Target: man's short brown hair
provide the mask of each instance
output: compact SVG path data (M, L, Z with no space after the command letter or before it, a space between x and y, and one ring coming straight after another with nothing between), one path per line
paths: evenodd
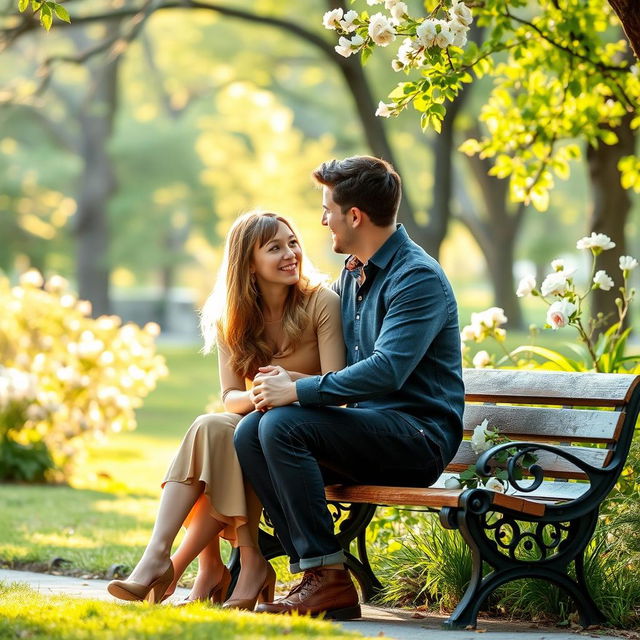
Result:
M334 202L340 206L343 214L351 207L357 207L367 214L374 224L381 227L389 226L395 222L402 191L400 177L391 164L383 160L369 156L354 156L339 161L335 159L321 164L312 174L317 182L331 189Z

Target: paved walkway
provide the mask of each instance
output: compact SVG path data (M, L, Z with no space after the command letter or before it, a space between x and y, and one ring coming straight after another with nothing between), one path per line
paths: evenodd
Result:
M363 619L339 623L346 629L358 632L368 637L382 637L399 640L472 640L482 633L482 640L576 640L580 636L613 640L612 636L604 635L597 631L587 631L579 633L559 630L552 627L540 627L534 624L518 623L509 623L491 620L479 620L477 630L461 631L446 631L441 628L443 617L430 614L423 618L413 618L411 612L364 605L363 610ZM44 594L57 594L101 600L115 601L106 590L107 580L85 580L78 578L20 571L0 570L0 581L7 583L21 582L26 583L33 589ZM188 594L188 590L179 588L169 601L182 599Z

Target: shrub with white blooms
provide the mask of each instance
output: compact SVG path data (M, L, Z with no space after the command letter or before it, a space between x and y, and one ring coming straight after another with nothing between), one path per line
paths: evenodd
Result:
M59 276L53 276L46 283L37 271L31 270L21 277L19 286L11 287L7 278L0 277L0 360L4 364L0 369L0 479L41 480L61 478L67 470L72 459L83 449L87 436L102 437L107 433L133 429L136 425L134 410L167 371L164 359L155 353L155 339L159 333L159 326L152 322L141 328L132 324L123 325L117 316L90 317L91 305L75 297L68 289L68 282Z

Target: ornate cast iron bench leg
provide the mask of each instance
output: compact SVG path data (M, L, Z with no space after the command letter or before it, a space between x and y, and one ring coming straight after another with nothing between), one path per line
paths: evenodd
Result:
M514 580L523 579L541 579L554 583L572 597L580 615L581 625L586 626L603 623L606 619L589 594L584 576L583 552L591 537L597 520L597 511L568 522L540 522L519 520L511 515L498 512L475 513L459 510L452 510L441 515L441 521L449 528L458 528L471 550L473 565L471 581L461 601L444 625L450 629L475 627L479 610L488 597L500 586ZM570 577L567 570L570 562L575 562L577 581ZM482 568L485 561L494 570L482 578ZM524 521L526 528L520 527Z

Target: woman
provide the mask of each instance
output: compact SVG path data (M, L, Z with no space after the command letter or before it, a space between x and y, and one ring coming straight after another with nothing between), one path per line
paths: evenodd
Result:
M206 353L217 342L222 399L226 413L204 415L197 418L188 431L164 479L159 509L151 538L140 561L126 581L114 580L108 586L109 593L121 599L159 602L173 592L178 579L193 559L199 557L199 571L187 602L201 600L224 601L231 576L220 559L219 538L223 537L240 549L241 569L236 587L224 606L253 610L257 600L271 600L276 575L259 550L257 538L261 507L251 487L245 484L233 445L233 431L242 416L254 410L256 401L250 384L261 365L280 365L298 377L340 370L345 363L338 296L329 289L311 282L302 267L302 249L290 223L274 213L249 213L237 219L228 235L225 253L225 263L220 271L216 288L205 305L202 322ZM188 529L178 550L170 557L171 546L182 524Z

